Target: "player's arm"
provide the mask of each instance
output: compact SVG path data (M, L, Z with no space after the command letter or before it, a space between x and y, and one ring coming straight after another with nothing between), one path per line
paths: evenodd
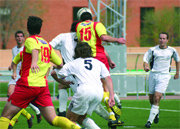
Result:
M39 66L37 64L38 60L39 50L37 49L33 49L32 52L32 57L31 70L33 73L38 73L40 70Z
M107 35L106 29L103 24L99 22L98 24L97 22L96 28L95 28L98 35L102 41L109 42L116 42L120 44L125 44L126 42L127 41L123 38L115 38L109 35Z
M39 72L39 70L40 70L38 65L37 65L39 53L41 49L41 47L38 43L38 41L34 38L29 37L29 38L26 39L25 44L25 51L26 53L30 53L32 55L31 70L34 74L35 73Z
M12 64L12 71L13 69L12 79L16 79L17 75L16 71L17 67L17 65L21 60L22 62L22 58L23 54L22 56L22 51L16 55L13 60L11 64Z
M106 58L107 57L110 68L112 69L116 67L116 65L111 59L109 55L105 49Z
M175 62L176 66L176 74L174 75L174 79L178 79L179 77L179 72L180 62Z
M152 52L150 48L144 55L143 60L143 65L144 71L148 72L150 70L149 65L149 61L150 61L152 57Z
M51 50L50 60L54 65L55 63L55 67L58 69L62 68L63 67L63 63L62 58L59 57L56 53L52 47Z
M71 84L73 83L69 81L65 81L64 77L62 78L58 78L58 77L55 70L54 69L51 73L51 75L54 79L55 80L59 83L66 86L67 87L69 87L70 83Z

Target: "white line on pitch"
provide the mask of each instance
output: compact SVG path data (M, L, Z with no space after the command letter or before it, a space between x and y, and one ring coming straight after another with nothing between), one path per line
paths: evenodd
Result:
M150 108L144 108L132 107L124 107L123 105L123 108L134 109L139 109L146 110L150 110ZM164 109L160 109L160 111L164 111L175 112L180 112L180 110L174 110Z

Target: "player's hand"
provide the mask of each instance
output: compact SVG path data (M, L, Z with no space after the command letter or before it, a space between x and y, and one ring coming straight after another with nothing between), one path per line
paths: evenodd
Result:
M116 65L112 60L110 63L109 61L109 66L112 70L113 69L117 66Z
M11 71L12 67L10 66L9 65L8 70Z
M39 66L37 64L33 64L32 63L31 68L32 73L38 73L40 70Z
M148 72L150 70L149 67L145 66L144 68L145 72Z
M15 73L13 73L12 78L14 81L17 77L17 74Z
M115 105L115 102L114 97L110 97L108 103L110 108L111 107Z
M179 77L179 73L177 73L174 75L174 79L178 79Z
M123 38L118 38L118 41L116 41L120 44L125 44L126 42L127 41Z

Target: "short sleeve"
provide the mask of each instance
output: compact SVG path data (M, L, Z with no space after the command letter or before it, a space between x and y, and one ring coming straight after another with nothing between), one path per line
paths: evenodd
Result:
M20 52L14 57L13 62L14 64L18 64L21 60L22 62L22 51Z
M144 62L149 63L151 61L152 57L152 50L150 48L144 55L143 60Z
M50 45L55 49L59 50L60 49L63 38L62 34L61 34L57 36L50 42Z
M70 75L70 70L69 69L70 63L68 63L64 65L63 68L60 69L57 74L58 74L58 77L61 78L66 77Z
M108 34L107 33L105 26L100 22L97 23L97 25L95 21L96 26L95 29L99 37L104 34Z
M110 76L110 74L108 70L104 64L100 62L101 66L101 78L106 78L104 77Z
M180 62L180 58L178 52L177 53L176 49L172 49L174 50L173 53L173 57L176 62Z
M39 43L38 45L38 41L36 39L32 38L27 38L25 42L25 52L29 53L33 53L32 52L33 49L37 49L40 50L41 49Z

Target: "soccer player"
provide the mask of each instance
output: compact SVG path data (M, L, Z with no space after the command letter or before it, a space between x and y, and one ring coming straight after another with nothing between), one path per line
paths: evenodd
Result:
M71 26L71 32L67 33L64 33L60 34L53 39L50 43L51 46L55 49L59 50L62 56L63 60L65 63L65 64L74 60L73 55L74 57L74 50L76 46L77 42L77 38L75 30L76 28L76 24L79 22L73 22ZM68 86L70 85L65 85L61 84L63 82L59 83L59 104L58 115L61 116L66 116L66 111L68 98L68 94L66 89L70 87ZM99 115L105 119L108 119L109 115L108 113L101 104L96 108L95 112ZM70 77L66 77L66 80L72 81L75 83L71 84L70 84L71 89L72 87L73 92L75 92L75 88L77 84L75 82L77 82L76 81L73 76L68 76ZM113 61L109 58L110 62L112 67L115 67L115 65ZM56 80L57 77L55 73L54 75L52 75L55 80Z
M143 62L144 69L147 73L151 68L151 71L149 75L149 101L151 105L151 108L149 117L147 122L145 126L146 128L150 128L154 120L154 122L156 125L159 121L159 106L161 98L163 94L166 90L171 76L169 73L171 69L170 67L172 58L174 58L176 65L176 73L174 77L174 79L178 79L179 77L179 71L180 59L176 49L173 48L167 45L169 37L168 33L164 32L161 32L159 35L159 45L156 46L149 49L145 54L143 59L144 63ZM150 63L150 68L149 66Z
M108 76L110 76L109 72L103 63L99 61L96 59L92 58L92 52L91 47L87 44L89 43L78 43L75 49L75 60L64 65L62 69L56 73L62 78L72 75L76 78L78 85L75 87L77 88L75 93L69 106L67 114L67 118L82 125L86 128L91 129L100 129L95 123L92 119L86 117L87 114L91 115L94 109L100 104L103 97L103 89L101 80L102 78L103 82L108 85L106 85L108 89L110 94L109 105L111 107L115 104L114 97L113 87L111 87L108 80Z
M100 22L94 22L92 19L92 14L89 8L82 8L78 11L77 16L79 21L80 21L76 27L77 36L79 41L87 42L91 47L93 55L93 57L104 63L108 70L109 70L109 65L107 57L103 46L102 45L102 41L111 42L116 42L120 44L125 44L126 42L127 41L123 38L115 38L108 35L107 34L106 29L102 23ZM109 124L110 126L118 122L114 115L114 114L110 108L108 106L108 97L109 95L108 90L105 85L104 83L103 86L105 89L105 91L103 99L108 109L108 111L110 114L109 120ZM113 85L111 77L109 76L110 83L113 88ZM115 112L119 118L120 113L121 115L120 110L117 110L118 112L119 113ZM122 125L121 121L120 124L121 125Z
M14 58L19 52L23 50L24 46L23 46L25 38L23 31L19 30L18 31L17 30L15 34L15 38L17 45L18 46L15 46L12 50L13 60ZM9 126L9 129L10 129L11 127L12 129L15 124L18 118L21 114L27 118L27 120L29 128L32 127L32 116L24 109L23 109L12 118ZM13 93L15 88L16 82L20 77L19 72L21 67L21 63L20 62L17 66L16 73L18 73L16 79L13 79L9 82L8 87L8 94L7 92L8 97ZM28 105L36 112L37 120L38 124L39 122L40 124L41 118L40 112L38 108L32 104ZM8 69L11 70L12 68L12 64L11 65Z
M40 36L39 35L41 30L42 24L42 19L38 17L34 16L29 16L27 23L27 29L29 33L29 37L26 39L25 44L23 51L23 55L21 69L21 78L17 81L16 85L15 90L8 100L1 115L0 120L1 129L7 129L11 118L18 112L23 108L26 108L29 104L30 103L37 105L41 112L44 117L49 124L66 129L79 129L81 128L68 119L64 117L60 117L56 115L48 87L48 84L46 76L50 66L50 61L55 64L59 68L61 68L63 64L62 63L62 59L57 55L53 49L46 40L45 40ZM16 62L13 61L13 67L16 67Z

